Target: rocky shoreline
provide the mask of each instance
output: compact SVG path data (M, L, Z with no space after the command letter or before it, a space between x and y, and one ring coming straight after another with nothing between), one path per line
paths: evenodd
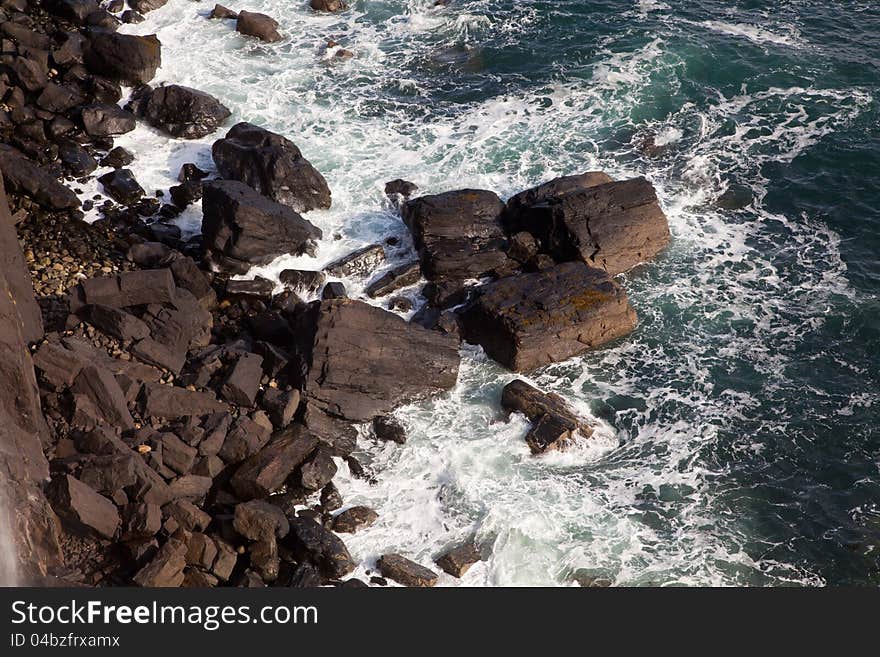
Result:
M285 254L314 255L323 232L307 213L332 206L332 189L289 138L245 122L227 126L231 111L210 94L178 85L149 86L162 60L158 38L117 33L116 27L164 4L162 0L110 0L6 0L0 7L2 41L0 170L6 187L0 195L0 350L0 484L11 499L22 582L47 585L231 586L356 586L379 585L434 586L440 569L457 578L483 557L481 546L465 543L437 556L430 568L395 553L380 556L368 582L350 577L357 565L340 537L376 522L374 510L346 504L333 482L341 458L355 476L372 477L353 455L359 440L406 442L405 430L391 415L401 405L448 391L457 384L461 341L480 345L490 357L514 372L527 372L621 338L634 329L638 320L615 276L657 255L670 241L668 225L651 185L643 178L616 182L599 171L559 178L504 200L491 190L463 189L424 196L407 180L389 181L385 192L411 234L416 251L404 265L388 266L384 244L369 245L319 270L284 270L276 282L234 278ZM217 174L184 164L175 187L150 197L137 181L137 161L112 139L134 129L139 120L174 138L195 139L218 133L211 150ZM516 379L504 389L500 404L505 411L523 413L533 424L525 439L534 455L588 439L593 429L560 399ZM239 33L272 42L283 38L271 17L215 6L210 17L234 20ZM203 209L202 234L185 240L173 219L198 199ZM114 169L98 179L105 193L82 204L77 194L100 164ZM370 302L348 297L343 283L327 278L364 280ZM417 308L398 291L420 285L424 304ZM314 11L344 11L345 3L313 0ZM82 210L99 209L101 219L86 224Z

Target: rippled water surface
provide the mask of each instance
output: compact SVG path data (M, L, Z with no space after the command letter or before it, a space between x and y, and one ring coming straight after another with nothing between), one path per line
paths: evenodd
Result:
M269 45L239 36L230 21L206 20L210 4L172 0L130 32L159 34L165 62L156 80L186 84L213 93L233 110L233 120L249 120L289 136L327 178L333 192L334 209L308 215L326 233L317 260L288 257L256 273L271 275L295 262L311 268L365 243L396 234L404 239L392 262L412 257L403 223L384 205L384 181L403 176L430 193L467 186L490 188L505 196L553 177L600 168L617 177L644 175L656 185L675 240L662 257L622 278L641 320L635 333L611 347L535 372L532 380L561 394L600 424L595 439L566 454L534 459L522 439L527 427L522 418L504 419L498 411L499 390L512 376L466 346L459 386L446 397L398 411L411 436L405 447L361 444L377 478L373 485L341 475L345 502L367 504L381 513L377 524L346 541L366 569L383 552L397 551L427 563L443 548L474 536L492 555L465 575L464 585L567 585L601 580L618 585L717 584L877 584L880 570L880 299L880 6L868 1L605 1L459 0L437 9L431 0L358 1L344 15L315 15L302 0L252 0L246 7L278 18L285 40ZM167 189L185 160L210 168L210 143L168 140L142 127L118 142L136 151L135 171L145 188ZM334 61L328 38L357 54L348 62ZM197 230L201 211L196 205L181 218L185 229ZM358 292L364 281L347 281Z

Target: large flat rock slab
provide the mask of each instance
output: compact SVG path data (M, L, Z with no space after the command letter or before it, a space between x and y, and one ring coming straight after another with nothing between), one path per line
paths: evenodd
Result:
M603 271L578 262L568 262L538 273L508 277L484 286L480 295L461 315L461 327L464 340L482 346L488 355L509 369L516 371L529 371L541 366L564 360L611 341L632 331L636 324L636 314L629 303L625 291Z
M457 339L408 323L395 314L359 301L338 299L311 303L297 320L297 334L305 337L298 347L305 370L304 391L317 407L334 416L357 422L364 422L389 412L399 405L450 389L456 384L460 359Z

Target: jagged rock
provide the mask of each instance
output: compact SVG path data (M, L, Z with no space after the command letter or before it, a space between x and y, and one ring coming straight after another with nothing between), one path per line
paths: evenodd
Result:
M246 416L241 416L235 420L227 435L219 454L223 461L229 464L239 463L258 453L269 440L271 433L271 427L256 421Z
M149 124L175 137L191 139L197 139L212 133L231 115L230 110L210 94L187 87L172 84L158 87L146 96L138 100L138 112Z
M162 510L158 505L147 503L133 503L127 505L123 512L122 539L126 541L139 538L148 538L153 536L161 530L162 520Z
M630 180L608 183L574 190L522 208L516 213L514 223L532 234L542 243L544 250L558 261L580 260L592 266L603 269L611 276L624 272L656 255L668 244L670 237L667 219L659 206L653 186L642 177Z
M327 265L323 270L329 275L335 277L348 277L357 276L364 277L370 274L385 261L385 253L382 244L372 244L357 250Z
M401 179L396 179L386 183L384 190L387 197L395 204L408 200L410 196L418 190L418 186L414 183Z
M110 500L96 492L90 487L69 475L63 475L53 479L48 489L47 494L54 510L67 526L77 532L108 540L114 537L121 524L120 516L115 505Z
M318 271L287 269L280 272L279 279L285 286L296 289L300 289L311 293L315 293L324 285L326 278L324 272Z
M534 425L526 436L526 441L534 454L554 449L565 449L577 433L586 438L592 434L592 428L572 411L562 398L555 394L542 392L521 380L514 380L505 387L502 394L501 405L507 412L522 412Z
M323 300L338 299L343 299L347 298L347 293L344 284L337 281L327 283L322 291L321 297Z
M373 298L387 295L399 289L413 285L419 282L422 277L421 270L419 262L412 262L397 266L387 272L367 286L366 291L367 295Z
M142 14L144 14L164 6L168 0L128 0L129 6L134 10Z
M227 281L224 292L227 298L243 298L270 302L275 286L273 282L267 279L260 277L256 277L251 280L231 279Z
M89 153L85 148L75 142L69 140L65 140L58 143L59 151L59 159L70 173L75 176L80 177L86 176L94 171L98 165L96 160Z
M509 369L516 371L528 371L547 364L563 360L613 340L632 331L636 323L636 316L627 299L626 292L604 272L578 262L562 263L547 271L505 278L485 286L475 301L460 316L461 333L468 342L482 345L488 355Z
M267 388L262 395L261 406L267 413L272 423L276 430L280 430L284 428L291 422L300 402L300 394L298 390L283 391L276 388Z
M202 230L204 247L211 256L236 273L244 273L254 264L266 264L276 257L287 253L301 255L314 249L314 241L322 236L322 231L289 208L266 198L244 183L232 180L206 182L203 187L203 213Z
M43 207L52 210L64 210L79 207L80 201L76 194L70 189L58 181L54 175L36 164L18 150L6 144L0 144L0 172L2 172L5 184L8 190L29 197Z
M189 257L179 257L172 262L170 268L175 282L178 287L188 290L203 308L210 310L216 305L217 300L216 293L211 285L210 281L204 272L200 270L194 260Z
M337 468L333 460L331 453L326 448L318 448L300 467L300 483L304 489L315 491L321 489L329 483L337 472Z
M215 4L208 18L217 19L238 19L238 14L234 11L229 9L219 4Z
M87 322L105 334L124 341L144 339L150 335L150 329L144 322L133 315L121 309L97 304L91 304L81 309L80 314Z
M187 550L185 543L175 540L169 540L160 549L154 558L145 566L134 575L133 580L136 584L142 587L178 587L184 582Z
M196 449L188 445L181 440L174 433L163 433L161 442L162 448L162 460L163 464L178 474L184 475L190 472L195 462L196 457L198 453Z
M107 455L96 455L83 462L79 475L79 480L101 494L112 497L115 492L121 489L136 485L138 480L137 463L137 457L130 449L124 452Z
M236 30L242 34L256 37L265 42L277 42L282 38L278 30L278 22L264 14L242 10L238 13L237 17Z
M329 513L342 507L343 503L342 497L335 485L331 482L326 485L321 491L320 500L321 508L324 513Z
M523 231L517 233L510 238L509 245L507 253L509 257L521 263L528 263L539 253L539 245L536 239L530 233Z
M280 539L285 537L289 530L289 523L287 517L278 507L263 500L253 500L239 504L235 508L233 524L236 531L249 540L258 541L276 538Z
M143 415L147 416L174 419L187 416L202 415L226 411L228 407L209 393L196 391L154 383L147 383L143 387L138 398Z
M389 412L398 405L454 387L457 378L459 362L458 344L455 338L409 324L394 314L358 301L334 300L311 303L298 317L296 331L300 338L299 353L308 374L304 383L305 395L319 408L331 414L351 421L362 422Z
M340 533L355 533L361 529L368 527L375 523L379 516L376 512L368 507L362 506L354 506L342 512L336 516L333 521L333 531Z
M84 99L82 94L73 86L60 85L54 82L49 82L45 87L37 99L37 105L45 110L56 113L63 113L82 103Z
M266 445L256 454L245 460L236 471L230 481L231 486L238 496L243 499L264 498L281 487L289 475L308 457L318 444L318 438L300 425L295 424L274 435Z
M155 35L139 36L106 32L95 32L89 36L89 45L85 57L86 64L95 73L133 85L148 83L155 75L156 71L161 64L161 44Z
M12 72L20 87L31 93L39 91L45 87L48 82L47 71L47 67L38 59L29 57L25 55L20 55L13 58L12 62L8 66L9 70Z
M190 532L202 532L207 528L211 521L211 516L200 509L191 502L184 500L176 500L166 505L164 510L168 516L175 519L181 528Z
M490 191L467 189L419 197L402 205L402 216L413 236L414 244L419 253L423 273L428 280L450 279L460 281L506 270L509 264L505 250L505 238L500 219L505 206L497 195Z
M299 149L284 137L248 123L239 123L228 132L225 138L215 142L212 148L213 157L221 176L246 183L258 192L299 212L330 208L331 194L325 179L302 155Z
M227 542L220 540L215 540L216 545L218 552L211 572L224 581L228 580L232 573L237 561L237 554L233 548Z
M136 204L144 196L145 192L134 176L131 170L127 169L118 169L100 176L98 180L103 187L105 192L121 205L130 206Z
M263 372L262 367L262 358L255 354L246 353L240 356L237 360L220 390L220 395L229 402L242 406L253 407L258 392Z
M432 587L437 583L438 577L433 571L398 554L385 554L378 559L377 565L382 575L408 587Z
M131 164L134 160L134 155L125 148L117 146L110 150L106 156L100 162L101 166L110 167L117 169L125 167Z
M407 438L405 429L397 420L389 416L380 416L373 419L372 425L375 436L380 440L394 442L400 444L404 444Z
M212 538L201 532L194 532L187 543L186 561L188 565L200 567L210 571L213 567L218 553L217 545Z
M93 137L106 137L124 134L133 130L136 126L135 116L115 105L97 103L84 106L81 114L83 126L87 134Z
M113 426L129 429L134 427L134 421L127 407L125 396L115 378L109 371L97 366L89 365L84 367L74 382L71 391L75 394L82 395L89 399L98 414L98 418Z
M284 542L292 548L299 558L308 560L316 566L323 576L330 578L338 578L346 576L355 569L356 564L341 539L313 520L307 518L297 517L290 520L290 530Z
M177 207L182 209L194 202L202 198L202 186L201 182L195 181L186 181L186 182L170 187L169 191L172 201Z
M461 578L470 568L474 564L480 561L481 557L479 553L471 543L466 543L450 550L439 557L434 561L438 566L447 573L457 578Z
M321 445L325 447L332 456L348 457L356 447L358 434L357 429L347 421L331 416L319 408L313 403L307 401L302 417L302 422L307 429L317 437Z
M193 501L203 500L211 488L213 483L212 478L191 474L187 474L173 481L168 487L173 499L183 499Z

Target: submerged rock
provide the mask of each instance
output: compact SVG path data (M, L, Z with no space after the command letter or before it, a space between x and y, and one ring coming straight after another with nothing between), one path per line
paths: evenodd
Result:
M477 298L460 316L461 335L469 342L482 345L488 355L509 369L516 371L529 371L546 364L561 361L615 339L632 331L636 324L636 314L629 304L625 291L604 272L579 262L561 264L542 272L509 277L483 286Z
M592 428L575 414L561 397L552 393L545 393L521 380L514 380L503 388L501 404L507 412L521 412L534 424L525 438L533 454L541 453L550 450L564 450L578 432L584 439L592 435Z
M212 155L222 177L244 182L260 193L279 203L289 206L298 212L307 212L314 209L328 209L331 204L331 193L325 179L302 155L299 149L285 137L248 123L239 123L228 132L226 137L215 142L212 148Z

